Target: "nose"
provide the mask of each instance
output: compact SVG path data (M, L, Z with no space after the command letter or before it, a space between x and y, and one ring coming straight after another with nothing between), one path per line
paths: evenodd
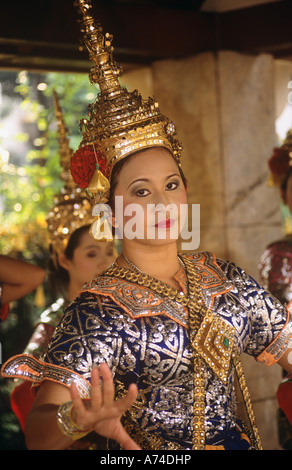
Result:
M151 200L151 202L156 205L166 206L171 203L171 198L169 192L163 191L158 191L153 194L152 202Z

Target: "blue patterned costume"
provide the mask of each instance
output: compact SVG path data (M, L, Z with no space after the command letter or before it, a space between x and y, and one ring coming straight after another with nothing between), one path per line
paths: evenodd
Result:
M170 299L144 285L108 275L108 271L86 285L82 292L67 309L60 324L56 329L43 364L29 357L17 356L6 363L1 371L4 376L22 377L39 383L46 379L56 381L68 386L73 379L79 388L80 393L85 397L90 395L90 377L93 364L106 362L112 370L118 398L124 394L130 383L136 383L139 390L138 400L124 416L124 425L135 440L145 449L192 449L196 412L196 372L189 328L188 308L179 302ZM250 446L243 436L237 417L234 382L235 378L235 365L233 358L244 352L269 365L277 361L285 351L292 329L288 311L268 292L263 289L249 276L234 264L216 259L210 252L201 252L186 256L199 275L201 293L211 318L202 319L195 344L199 355L203 360L205 449L211 446L227 449L242 449ZM188 290L187 279L182 267L176 276L183 296Z

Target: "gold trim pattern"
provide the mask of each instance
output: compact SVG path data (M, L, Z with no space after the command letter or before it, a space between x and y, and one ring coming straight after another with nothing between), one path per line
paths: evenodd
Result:
M257 357L257 361L263 363L267 366L271 366L278 362L282 356L286 351L288 346L291 342L292 338L292 321L291 316L292 304L292 300L287 307L287 320L285 326L279 334L271 344Z
M207 311L195 339L192 344L195 351L202 356L212 370L222 381L225 385L227 383L230 366L231 357L234 345L234 328L229 325L219 317L213 315L211 311Z
M233 363L234 363L238 380L248 417L253 435L253 448L257 450L263 450L258 428L256 422L255 416L253 408L249 391L244 373L243 367L238 353L233 353Z
M13 377L32 382L38 386L45 380L61 383L65 386L70 387L71 383L75 383L79 393L82 398L86 398L90 397L91 385L83 377L71 370L39 360L28 354L21 354L12 357L3 364L1 371L1 376L9 378Z

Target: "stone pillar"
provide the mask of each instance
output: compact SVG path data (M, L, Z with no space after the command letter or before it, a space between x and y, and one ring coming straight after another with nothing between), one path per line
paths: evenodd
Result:
M218 59L218 72L220 103L220 122L222 141L222 151L223 155L226 221L228 229L226 233L227 256L242 267L258 280L258 260L267 243L281 236L281 220L279 208L279 192L267 186L268 172L267 161L271 154L276 142L275 131L274 82L274 64L273 59L270 55L248 56L232 52L220 52Z
M256 57L246 56L231 52L221 52L218 57L221 131L225 181L226 236L227 256L241 266L258 280L258 260L266 245L282 235L279 196L278 191L267 186L268 175L267 162L276 143L275 129L274 82L274 62L270 55L261 55ZM275 395L278 384L281 379L281 371L279 367L267 368L257 363L251 358L244 354L243 362L263 443L265 449L278 449L276 412L277 406Z

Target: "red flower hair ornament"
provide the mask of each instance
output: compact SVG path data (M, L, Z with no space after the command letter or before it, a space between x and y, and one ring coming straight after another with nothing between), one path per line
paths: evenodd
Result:
M89 184L94 172L96 168L96 164L98 163L101 172L107 179L109 176L109 169L105 157L101 154L91 145L86 145L86 146L78 148L71 158L70 167L71 172L74 182L81 188L87 188Z
M90 233L96 240L103 241L112 241L113 237L111 227L107 215L104 210L104 204L107 200L110 187L108 179L109 175L109 168L106 160L102 154L98 153L93 145L85 145L87 146L80 147L73 155L71 159L70 168L74 182L81 188L87 189L93 196L97 207L102 206L101 211L98 211L96 220L92 225L90 229Z

